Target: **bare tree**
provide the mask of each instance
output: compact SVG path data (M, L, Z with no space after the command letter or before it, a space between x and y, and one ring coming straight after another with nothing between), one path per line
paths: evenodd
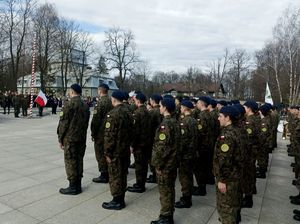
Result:
M50 65L57 59L58 51L57 44L57 40L59 37L59 19L54 5L46 3L40 6L39 6L34 16L34 22L35 30L37 37L37 67L40 73L41 90L45 92L46 83L53 81L53 77L49 75Z
M3 22L1 28L1 33L5 35L5 40L8 40L9 53L10 57L10 76L11 84L10 88L13 90L17 90L17 82L19 70L19 66L22 55L23 46L29 23L31 14L34 7L35 1L33 0L3 0L0 14L4 17L1 19Z
M105 48L105 55L110 67L108 68L111 70L118 70L118 79L120 83L120 88L123 88L125 80L128 74L129 74L133 71L135 64L140 61L136 52L133 33L129 29L128 31L117 28L112 28L105 33L106 38L104 42Z

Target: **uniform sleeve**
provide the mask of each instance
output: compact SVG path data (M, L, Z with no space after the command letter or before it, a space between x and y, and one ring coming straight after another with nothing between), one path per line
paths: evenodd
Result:
M108 114L104 122L105 122L104 127L105 128L104 133L104 154L109 157L112 158L113 158L113 154L116 146L117 136L117 130L118 132L117 123L118 122L116 118L110 114Z
M142 117L140 113L136 112L135 114L134 112L133 119L133 136L134 136L132 140L131 146L134 148L138 146L139 138L140 134L142 133L141 126L141 122L143 122Z
M71 121L72 115L72 108L68 105L70 104L66 104L63 108L62 112L60 112L60 118L57 132L58 136L58 141L61 143L63 143L63 140L67 132Z
M101 107L99 106L102 106L98 103L96 107L94 108L92 121L91 122L91 135L94 139L97 135L97 133L100 127L100 113Z

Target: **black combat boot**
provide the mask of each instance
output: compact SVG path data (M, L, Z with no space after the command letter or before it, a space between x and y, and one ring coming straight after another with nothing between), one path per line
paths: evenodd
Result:
M290 166L294 168L296 165L293 161Z
M236 224L239 224L241 221L241 210L239 209L237 213L237 215Z
M291 201L291 203L296 205L300 205L300 198L295 198L297 199L291 199L290 203Z
M294 209L293 212L295 215L299 215L300 217L300 210Z
M157 183L156 179L156 175L154 174L151 175L150 174L146 181L148 183Z
M292 183L292 185L296 186L297 184L297 180L293 180Z
M258 178L265 179L266 177L266 171L262 169L258 169L260 170L256 173L256 178Z
M242 201L242 208L252 208L253 206L253 196L251 195L245 195L245 196Z
M173 216L164 216L160 215L158 219L154 221L150 221L152 222L149 224L174 224Z
M124 197L122 196L117 196L119 197L114 197L112 201L108 202L104 202L102 205L102 206L104 209L113 210L120 210L124 208L125 208L125 206Z
M131 164L130 164L129 168L135 169L135 165L136 167L135 162Z
M294 196L290 196L289 199L293 200L294 199L300 199L300 192L298 195Z
M180 198L180 200L175 203L175 207L178 208L190 208L192 206L192 202L191 197L184 196Z
M101 175L99 177L95 178L92 179L93 182L98 183L108 183L109 181L109 177L108 172L101 172Z
M145 190L145 184L142 184L136 183L134 184L132 185L134 186L130 186L126 189L130 192L137 193L141 193L145 192L146 188Z
M81 179L77 181L76 184L76 190L78 194L82 193Z
M206 184L201 184L197 187L193 187L192 195L197 196L205 196L207 192L206 191Z
M62 188L58 191L62 194L69 195L76 195L80 193L82 193L77 191L77 186L76 182L70 182L69 187L67 188Z

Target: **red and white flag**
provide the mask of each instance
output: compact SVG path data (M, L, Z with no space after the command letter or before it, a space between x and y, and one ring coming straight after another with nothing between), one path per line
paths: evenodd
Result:
M38 95L35 100L35 101L38 105L42 107L46 106L47 102L47 99L45 95L41 90Z

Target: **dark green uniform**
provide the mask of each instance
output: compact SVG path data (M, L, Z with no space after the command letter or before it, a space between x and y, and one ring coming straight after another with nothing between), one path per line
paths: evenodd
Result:
M135 110L133 114L133 120L134 118L133 125L133 140L131 146L132 146L135 160L135 165L136 183L141 187L145 187L146 177L147 179L148 165L148 161L149 155L151 151L150 138L149 140L150 134L150 116L148 111L145 105L142 105Z
M246 147L247 151L245 153L244 170L243 175L242 182L243 193L247 195L251 195L255 193L256 193L256 161L259 145L260 126L261 126L260 122L261 122L260 118L256 115L252 114L254 115L246 116L246 120L244 126L245 131L246 129L247 136Z
M120 200L124 200L125 193L127 185L127 173L129 164L130 156L130 146L132 135L133 122L131 113L128 109L124 104L120 104L112 109L106 116L105 124L104 139L104 151L105 155L111 159L111 163L108 164L109 177L109 181L111 193L114 198L120 198Z
M152 155L152 164L157 170L161 171L162 175L157 175L157 181L160 195L160 199L161 207L160 214L163 216L173 216L174 211L175 195L175 182L177 174L178 162L178 154L181 150L181 134L179 125L178 121L170 116L165 116L159 128L157 129L155 137Z
M260 149L259 147L258 152L257 159L259 168L261 172L266 172L267 170L269 158L269 153L271 150L273 142L272 141L272 130L270 120L270 115L268 115L261 119L260 135L260 139L259 137L260 143Z
M212 172L212 159L213 155L212 140L212 132L211 134L212 127L212 123L210 113L208 110L202 110L197 119L198 139L198 147L196 151L196 156L194 161L194 165L193 169L198 186L204 186L205 188L205 184L209 183L214 180L214 178Z
M58 133L58 141L64 145L64 152L65 166L68 180L72 183L80 182L83 175L83 158L85 153L86 145L86 137L90 114L89 109L85 102L81 100L80 96L76 96L72 98L71 97L70 101L66 102L61 113L57 131Z
M104 150L103 146L104 142L104 121L108 112L113 108L111 102L110 97L107 95L104 96L101 96L98 103L97 104L94 109L94 114L91 123L91 135L94 140L94 144L95 154L98 165L99 172L103 173L101 172L107 173L108 171L106 159L104 155Z
M13 104L14 108L14 113L15 117L19 117L20 110L21 104L21 100L19 95L17 94L15 94L12 99Z
M22 95L21 101L22 109L22 114L23 116L27 116L27 111L29 107L29 96L27 95Z
M183 198L181 199L189 201L191 200L193 185L193 160L195 157L198 144L198 138L197 121L191 115L187 115L180 121L181 133L182 149L182 153L179 158L180 158L179 175L179 179L181 186L181 190Z
M240 180L242 173L242 156L240 144L238 137L237 129L231 125L222 128L221 133L217 140L214 154L213 167L213 171L216 178L217 183L221 182L226 184L226 193L221 193L217 186L217 208L222 224L235 224L237 220L237 215L240 208L241 202L241 197Z

